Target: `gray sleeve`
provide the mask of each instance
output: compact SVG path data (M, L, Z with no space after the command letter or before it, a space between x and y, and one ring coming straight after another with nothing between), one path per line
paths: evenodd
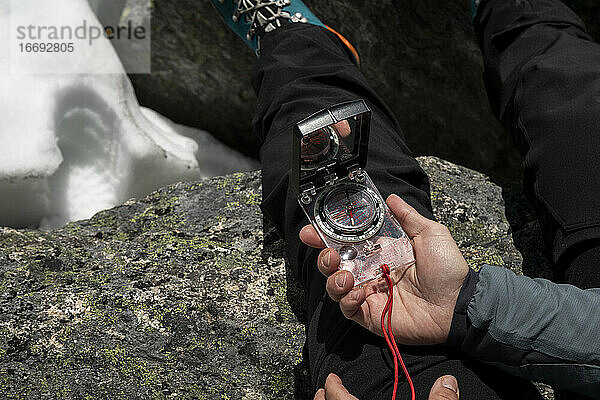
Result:
M600 399L600 289L582 290L570 285L559 285L543 279L533 279L515 274L507 269L485 265L478 274L472 270L467 277L456 305L448 343L460 347L462 351L473 357L497 366L512 374L554 385L561 388L577 392Z

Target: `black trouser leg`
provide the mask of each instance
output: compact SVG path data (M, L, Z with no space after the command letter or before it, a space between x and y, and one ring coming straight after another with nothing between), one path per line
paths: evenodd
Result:
M393 115L371 89L337 38L320 27L295 23L265 35L258 67L253 81L258 97L256 116L253 122L255 133L262 141L261 158L263 169L263 210L285 236L290 266L306 289L308 318L307 339L308 360L314 388L322 387L328 374L333 372L340 376L351 393L362 399L388 398L391 393L393 366L384 340L343 317L338 307L325 293L325 279L316 268L317 251L302 245L297 237L301 227L308 223L288 185L288 176L293 124L309 115L328 106L359 98L365 99L372 111L372 121L367 170L384 197L391 193L397 193L424 215L431 218L428 179L408 150ZM442 347L417 348L404 346L400 349L415 383L419 400L427 398L431 386L438 377L445 374L454 374L460 382L462 399L539 398L530 383L504 375L478 364L468 364L449 356ZM398 398L410 398L407 383L402 378Z
M487 0L481 5L475 23L485 62L485 81L492 108L498 117L511 132L524 158L524 188L536 206L547 247L556 266L556 279L585 288L600 287L600 138L600 47L588 36L580 19L567 7L558 0Z
M489 0L481 5L475 23L486 66L484 78L494 112L512 134L524 158L524 188L536 206L547 248L554 262L556 280L576 285L583 288L600 287L600 180L597 175L600 170L600 46L589 37L581 20L567 7L558 0ZM582 396L559 392L556 399L584 399Z

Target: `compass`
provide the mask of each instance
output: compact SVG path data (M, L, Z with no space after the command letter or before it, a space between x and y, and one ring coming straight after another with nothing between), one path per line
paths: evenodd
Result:
M379 231L384 222L385 210L380 196L367 186L353 182L333 186L330 190L321 192L315 202L315 221L325 234L335 239L345 242L357 242L369 239Z
M370 128L371 112L365 101L359 99L320 110L296 123L293 134L291 168L289 184L297 196L299 204L326 247L334 249L341 259L339 268L353 273L355 287L382 276L382 265L387 265L390 271L415 263L414 253L408 237L385 203L383 198L365 169L366 165Z
M339 146L339 138L335 131L330 125L321 129L316 132L302 138L301 143L301 169L304 170L312 169L316 167L324 161L330 160L335 158L338 152Z

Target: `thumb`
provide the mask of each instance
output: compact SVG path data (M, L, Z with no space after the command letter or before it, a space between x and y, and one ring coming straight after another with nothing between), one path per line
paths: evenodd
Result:
M429 400L459 400L459 393L458 384L456 378L450 375L446 375L437 379L432 388L429 395Z
M429 225L432 221L422 216L411 206L395 194L393 194L388 197L386 202L394 215L404 230L410 238L417 236L423 232Z

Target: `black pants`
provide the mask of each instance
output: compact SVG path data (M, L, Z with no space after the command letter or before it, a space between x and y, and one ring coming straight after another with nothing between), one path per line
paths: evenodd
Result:
M384 341L343 317L336 303L332 302L325 293L325 279L316 268L317 251L299 243L298 231L308 223L288 185L292 130L294 123L310 114L328 106L359 98L365 99L372 111L372 121L367 170L384 197L395 192L425 216L432 218L427 177L409 152L394 116L372 90L337 37L318 27L300 24L292 24L265 35L262 42L262 52L253 84L258 96L258 104L253 125L255 133L262 141L261 158L263 169L263 210L285 237L290 266L306 289L308 321L307 334L307 354L314 390L323 386L326 377L331 371L341 376L349 391L360 399L389 397L391 393L393 366ZM437 377L452 373L459 381L462 399L540 398L532 384L503 374L481 364L463 360L443 346L417 347L401 346L401 351L417 389L417 398L424 400ZM583 32L577 29L578 19L553 1L540 1L547 6L549 15L554 8L563 22L550 25L548 39L543 35L535 41L544 49L549 47L554 37L563 31L578 32L569 46L588 45ZM490 99L496 105L522 85L511 89L508 82L497 78L506 70L501 68L503 48L493 52L485 51ZM533 90L521 96L525 103L538 105L528 114L545 128L539 135L546 134L548 126L555 126L550 136L553 140L573 131L554 124L556 116L538 111L557 104L541 97ZM496 35L487 26L500 26L500 16L512 22L523 9L515 6L502 6L504 14L496 17L492 11L493 0L480 13L488 19L476 22L485 48L490 49ZM555 154L567 157L569 147L555 148L543 145L523 147L527 159L529 152L538 157L529 161L528 174L535 173L544 165L553 166ZM554 219L543 217L543 226L550 237L567 230ZM558 86L572 77L565 73L562 81L554 82L555 75L549 59L549 70L534 77ZM509 125L519 125L518 111L528 108L514 107L511 118L504 110L501 117ZM531 56L524 50L512 56L510 61L520 65ZM408 386L403 379L399 389L399 398L409 398ZM578 110L582 127L587 123L583 110ZM515 33L509 42L518 43L521 39ZM583 74L572 79L591 79L590 75ZM567 243L567 247L579 245L577 241ZM571 234L562 233L560 237L566 240ZM513 3L513 0L502 0L497 3ZM593 140L587 135L581 135L581 139ZM514 74L523 75L515 67ZM593 171L585 171L588 179ZM585 230L594 228L576 226ZM516 139L520 144L528 141ZM587 242L592 236L584 236ZM563 249L561 256L569 252Z
M557 0L488 0L482 4L475 23L486 66L484 78L493 111L511 133L524 159L524 187L537 209L547 248L556 267L555 280L570 283L584 288L600 287L600 182L598 176L600 169L600 45L592 41L580 19L567 7Z

